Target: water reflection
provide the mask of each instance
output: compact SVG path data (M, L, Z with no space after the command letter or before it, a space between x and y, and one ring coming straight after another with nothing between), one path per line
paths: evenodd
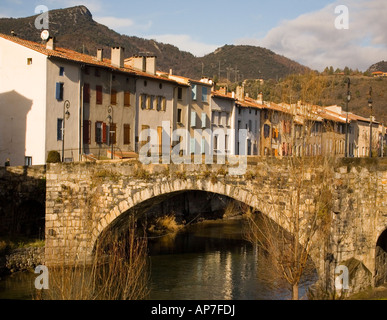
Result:
M151 275L152 281L150 299L155 300L249 300L288 299L291 295L286 289L274 290L261 281L258 276L258 272L266 272L258 269L258 252L242 238L242 221L232 221L228 222L213 222L194 226L176 236L173 242L169 241L167 246L165 242L151 241L150 245L151 253Z

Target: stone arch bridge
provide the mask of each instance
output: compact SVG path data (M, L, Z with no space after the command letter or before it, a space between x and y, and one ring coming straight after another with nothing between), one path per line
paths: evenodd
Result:
M66 262L70 263L89 258L93 255L93 249L102 232L125 217L134 209L138 211L145 210L177 193L187 191L203 191L223 195L242 202L274 220L282 227L289 230L286 219L280 219L279 211L289 217L291 205L289 193L295 180L302 179L309 186L301 196L301 207L307 211L313 204L313 194L321 193L318 177L324 172L329 172L326 184L330 191L330 203L328 215L331 220L329 242L326 246L314 248L311 255L319 275L320 283L332 289L335 279L335 267L346 261L356 262L350 271L352 277L357 272L367 279L366 284L375 285L386 280L387 248L387 162L383 160L337 160L334 165L327 168L319 167L307 168L302 176L292 176L287 160L255 160L249 162L245 176L229 176L223 165L142 165L136 161L118 161L90 163L47 164L46 183L46 238L45 259L48 266ZM359 290L359 284L352 283Z

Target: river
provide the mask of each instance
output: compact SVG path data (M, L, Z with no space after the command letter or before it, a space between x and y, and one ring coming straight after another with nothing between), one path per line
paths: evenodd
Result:
M231 220L200 223L186 228L178 234L156 238L149 240L149 250L151 266L150 293L149 300L282 300L291 298L290 292L284 288L274 288L263 281L266 270L259 268L257 250L249 243L243 240L242 229L243 220ZM36 276L32 273L19 273L0 279L0 299L31 299L34 291L34 281ZM305 280L300 289L300 297L305 295L307 287L313 283L315 278Z

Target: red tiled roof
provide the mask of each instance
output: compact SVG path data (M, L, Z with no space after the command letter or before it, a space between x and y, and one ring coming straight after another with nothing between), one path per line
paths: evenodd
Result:
M58 47L54 50L47 49L45 45L20 38L15 36L11 36L0 34L0 38L8 40L25 47L45 55L49 58L55 58L62 59L74 62L79 63L111 69L116 71L139 76L165 81L176 83L176 81L163 77L142 72L131 68L126 65L122 68L117 67L111 64L111 60L107 59L103 59L103 61L98 60L97 57L92 56L84 54L68 49Z

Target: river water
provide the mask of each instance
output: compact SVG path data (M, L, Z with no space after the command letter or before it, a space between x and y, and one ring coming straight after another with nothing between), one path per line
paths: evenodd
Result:
M242 220L207 222L190 226L177 234L149 240L149 250L151 266L150 300L279 300L290 299L290 292L284 288L274 288L263 281L266 270L259 268L257 250L249 243L243 240ZM32 273L20 273L0 279L0 299L31 299L34 291L34 281L36 276ZM305 295L307 287L313 283L315 279L307 279L300 289L300 296Z

